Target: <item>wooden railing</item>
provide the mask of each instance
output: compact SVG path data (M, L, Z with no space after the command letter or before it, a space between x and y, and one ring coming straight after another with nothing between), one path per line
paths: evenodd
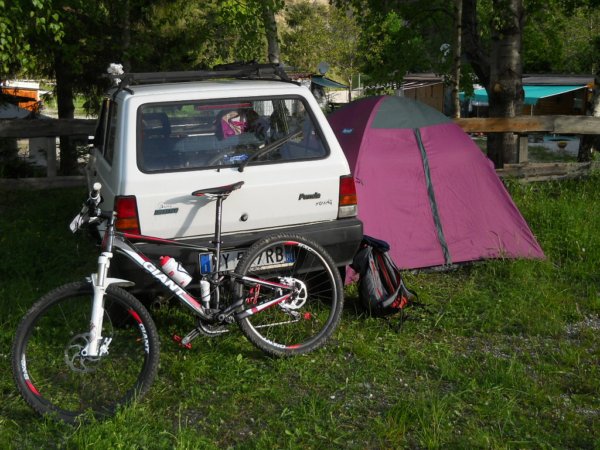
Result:
M16 120L0 120L0 137L15 138L30 138L68 136L82 139L83 140L94 133L96 120L92 119L18 119ZM55 145L48 146L46 171L48 177L56 177L57 173L57 166L56 162L57 158Z
M455 119L456 123L467 133L513 132L519 136L519 151L518 164L508 165L497 172L502 176L515 176L519 178L537 179L558 178L577 176L587 172L593 167L598 167L599 163L560 163L528 164L528 135L534 133L572 134L583 135L600 135L600 118L585 116L521 116L513 118L475 118ZM0 120L0 137L23 138L69 136L84 139L94 132L95 120L81 119L23 119L21 120ZM56 177L56 154L55 149L47 154L47 177Z
M17 120L0 120L0 137L22 138L45 137L68 136L87 136L93 134L95 128L96 120L92 119L19 119Z
M473 118L455 119L455 122L466 132L472 133L511 132L519 135L519 142L518 163L523 163L528 162L528 144L529 140L528 135L534 133L593 135L600 134L600 118L588 116L557 115L555 116L520 116L513 118Z

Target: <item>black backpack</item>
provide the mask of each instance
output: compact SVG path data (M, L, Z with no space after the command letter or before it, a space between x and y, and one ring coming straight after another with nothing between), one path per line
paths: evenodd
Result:
M364 307L374 316L385 316L399 312L416 298L416 294L405 286L400 271L392 260L388 253L390 247L388 243L365 235L359 249L354 258L351 266L359 275L358 287L359 291L359 298Z

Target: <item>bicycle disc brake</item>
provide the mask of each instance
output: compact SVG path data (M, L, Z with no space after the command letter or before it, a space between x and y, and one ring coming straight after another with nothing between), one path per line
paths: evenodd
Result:
M280 307L287 310L296 310L301 308L305 304L308 297L307 289L305 283L295 278L291 277L280 277L280 283L294 288L296 290L291 297L287 300L281 303L280 302Z
M74 336L68 343L64 351L65 362L73 371L78 372L87 373L95 371L100 359L104 356L108 355L109 351L108 351L112 338L103 338L99 348L99 356L94 357L85 355L83 354L89 343L89 333L84 333Z

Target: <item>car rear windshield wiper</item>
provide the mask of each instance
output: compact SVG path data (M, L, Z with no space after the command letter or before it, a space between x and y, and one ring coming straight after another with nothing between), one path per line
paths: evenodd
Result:
M244 168L249 162L267 154L274 150L278 148L285 143L298 136L302 134L302 130L292 133L266 145L266 146L256 152L240 163L238 170L239 172L243 172Z

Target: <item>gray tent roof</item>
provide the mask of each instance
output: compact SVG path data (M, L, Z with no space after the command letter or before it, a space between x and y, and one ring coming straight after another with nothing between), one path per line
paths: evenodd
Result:
M382 99L381 104L372 122L372 128L408 128L413 129L428 126L451 122L451 119L435 109L423 103L415 101L409 98L393 96L387 96Z

